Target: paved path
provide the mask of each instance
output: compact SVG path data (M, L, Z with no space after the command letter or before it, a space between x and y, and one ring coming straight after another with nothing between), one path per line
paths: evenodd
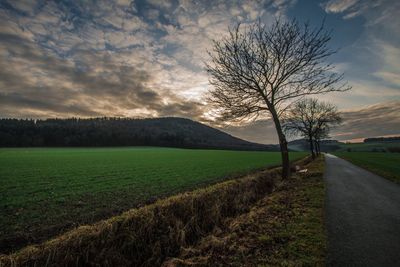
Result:
M324 176L327 185L326 208L326 223L328 235L328 251L327 266L400 266L400 186L332 155L328 154L326 158L326 168Z

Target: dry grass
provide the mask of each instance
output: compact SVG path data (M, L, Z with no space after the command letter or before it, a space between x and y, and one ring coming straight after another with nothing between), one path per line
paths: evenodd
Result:
M323 221L324 185L322 177L324 164L323 157L307 165L308 170L307 174L298 174L288 181L279 184L274 192L257 202L250 211L231 219L226 220L226 226L222 229L215 229L213 233L203 238L194 246L189 246L182 248L179 257L169 259L164 263L164 267L181 266L324 266L326 243L326 238Z

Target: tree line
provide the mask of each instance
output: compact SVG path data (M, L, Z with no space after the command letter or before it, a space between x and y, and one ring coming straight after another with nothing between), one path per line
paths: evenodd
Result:
M0 147L68 147L72 146L79 147L113 146L159 146L189 148L213 148L247 150L277 150L272 146L262 145L249 142L236 138L218 130L188 119L178 118L160 118L148 119L114 118L103 117L86 119L79 118L34 120L32 119L0 119Z
M392 137L380 137L368 138L364 139L364 143L381 142L393 142L400 141L400 136L394 136Z

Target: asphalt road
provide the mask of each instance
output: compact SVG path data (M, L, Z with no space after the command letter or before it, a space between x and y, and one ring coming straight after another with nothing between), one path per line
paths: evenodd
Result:
M369 172L333 155L326 154L326 167L324 176L327 186L326 205L326 224L328 236L328 245L327 266L400 266L400 186L379 176Z

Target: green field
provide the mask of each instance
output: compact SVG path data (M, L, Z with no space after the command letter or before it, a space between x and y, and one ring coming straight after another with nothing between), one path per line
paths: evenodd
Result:
M391 148L399 148L400 146L400 142L398 141L394 141L390 142L377 142L357 143L348 143L342 144L340 145L340 149L337 150L337 152L388 152L390 147Z
M80 224L90 223L158 198L219 181L225 178L256 169L280 164L280 154L275 152L258 152L211 150L195 150L163 148L30 148L28 149L0 149L0 251L12 247L16 248L31 242L38 242ZM303 157L307 153L291 153L291 160Z
M368 142L352 143L334 142L328 143L326 142L321 144L322 151L327 152L389 152L400 151L400 141L392 141L380 142ZM308 142L303 142L299 143L293 142L295 143L289 143L289 149L292 151L308 151L309 147Z
M365 152L336 152L332 154L345 159L359 166L369 170L375 173L391 180L397 183L400 183L400 153L387 153Z

